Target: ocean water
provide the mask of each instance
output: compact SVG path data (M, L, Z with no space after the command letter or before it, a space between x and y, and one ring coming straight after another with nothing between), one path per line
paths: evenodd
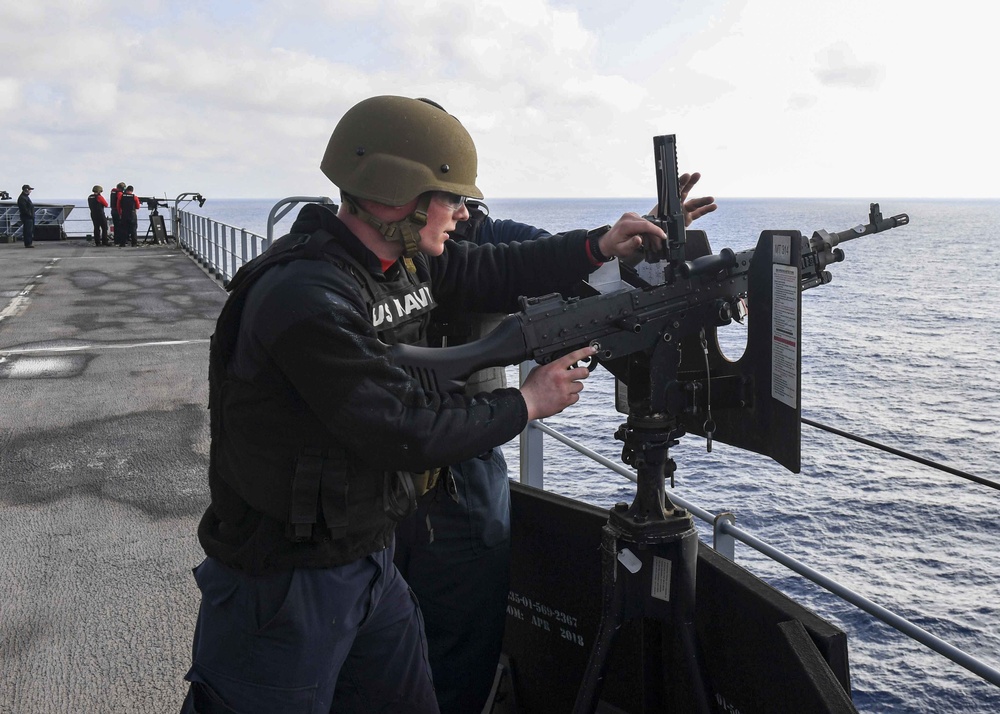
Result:
M802 416L1000 482L1000 333L993 296L1000 269L1000 247L992 232L1000 222L1000 201L942 201L891 199L880 201L884 216L908 212L911 225L844 244L846 261L832 266L833 282L803 294ZM1000 530L997 526L999 492L803 425L801 474L792 474L766 458L718 443L709 455L702 440L688 436L670 452L678 464L675 492L711 512L733 511L742 528L995 667L1000 669ZM1000 712L1000 690L739 543L736 561L848 632L854 701L862 712ZM866 221L870 199L719 200L719 210L693 226L707 231L714 248L750 249L764 229L841 230ZM647 210L654 202L648 199L496 200L489 204L494 217L513 218L555 231L611 223L626 210ZM634 485L552 440L546 440L547 488L604 507L633 498ZM613 381L599 369L588 381L580 404L546 422L616 462L621 446L611 437L623 418L613 408ZM272 200L209 200L198 213L263 235ZM720 337L739 346L746 328L731 326ZM515 473L518 453L514 444L505 450ZM275 230L281 236L294 218L294 210Z

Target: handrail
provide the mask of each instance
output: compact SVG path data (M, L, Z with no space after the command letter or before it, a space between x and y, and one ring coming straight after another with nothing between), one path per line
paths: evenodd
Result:
M846 601L865 611L908 636L995 685L1000 686L1000 671L932 634L905 618L879 605L788 555L778 549L763 542L732 524L726 523L721 527L742 542L831 592Z
M206 216L191 213L175 207L177 245L185 250L226 286L242 265L266 251L272 243L274 226L297 204L304 202L335 205L329 197L292 196L281 200L270 209L267 224L267 236L261 236L238 227L216 221Z
M328 197L322 196L317 197L297 196L293 196L282 199L273 206L269 213L267 223L266 247L270 247L273 242L273 230L275 225L292 209L300 203L318 203L324 205L336 205L333 200Z
M188 253L212 275L227 285L240 267L266 250L267 243L264 237L234 226L216 221L206 216L178 210L177 214L176 237L177 245Z
M669 493L670 500L690 511L695 517L713 526L716 542L713 547L724 555L735 561L731 545L719 542L720 536L737 539L764 555L808 579L849 603L873 616L994 685L1000 686L1000 670L982 661L925 630L907 619L877 604L860 594L815 570L775 547L771 546L736 526L733 514L726 512L715 514L696 506L674 493ZM633 472L553 429L539 420L530 423L520 438L525 439L532 429L538 430L634 482L638 479ZM522 481L533 465L521 462Z
M55 225L60 225L66 238L75 239L92 237L93 231L93 225L89 210L89 205L85 203L64 202L57 205L64 206L70 206L73 210ZM16 228L10 233L6 224L0 221L0 234L19 235L20 223L17 218ZM165 223L169 222L167 229L168 234L172 233L174 222L172 214L170 217L165 217ZM51 225L46 223L36 223L36 227L43 225ZM36 213L44 207L36 208ZM145 229L148 235L148 223ZM144 234L139 234L140 241Z
M803 417L800 422L813 427L886 452L961 478L972 481L996 489L1000 490L1000 483L936 462L872 440L861 437Z

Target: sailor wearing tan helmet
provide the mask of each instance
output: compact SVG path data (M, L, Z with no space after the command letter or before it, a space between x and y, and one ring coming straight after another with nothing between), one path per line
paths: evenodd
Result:
M569 286L599 267L595 257L626 257L639 250L643 238L659 243L663 231L631 213L604 232L573 231L521 244L481 247L449 240L449 232L468 216L466 197L483 197L476 184L477 156L472 138L457 119L427 102L384 95L365 100L348 111L333 132L320 168L340 188L343 204L337 212L317 203L303 207L289 234L239 271L229 286L232 293L217 323L209 368L212 433L210 480L212 501L198 529L207 557L194 573L203 596L195 638L186 711L277 711L346 712L437 712L420 612L393 560L393 531L439 468L476 456L515 437L529 420L555 414L578 401L587 369L571 365L593 352L587 347L533 371L521 389L501 389L472 396L429 392L391 361L387 344L423 344L430 312L438 304L485 312L513 312L519 296L544 294Z

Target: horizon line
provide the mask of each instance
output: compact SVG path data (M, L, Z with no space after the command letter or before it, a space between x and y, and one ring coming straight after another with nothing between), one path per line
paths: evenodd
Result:
M527 196L495 196L482 201L487 204L492 201L655 201L655 197L643 196L594 196L590 197L576 196L549 196L545 197ZM791 201L830 200L873 201L870 197L856 196L714 196L714 201L747 200L787 200ZM876 200L893 200L934 201L938 202L955 201L1000 201L1000 196L966 196L962 197L920 196L881 196ZM223 196L213 200L280 201L293 196ZM33 196L33 202L77 200L58 197L48 199ZM16 203L16 196L12 193L10 199L6 199L1 203ZM161 197L144 193L145 197L161 199ZM174 198L163 197L162 200L173 202ZM206 196L206 203L214 199L210 196Z

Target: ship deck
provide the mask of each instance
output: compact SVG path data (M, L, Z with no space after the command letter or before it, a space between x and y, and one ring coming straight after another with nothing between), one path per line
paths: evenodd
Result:
M208 342L226 292L181 251L168 247L96 248L79 239L54 242L37 241L29 252L19 244L0 244L0 574L0 712L166 712L180 710L199 595L190 571L203 557L194 530L208 499L206 475L208 458L207 383Z

